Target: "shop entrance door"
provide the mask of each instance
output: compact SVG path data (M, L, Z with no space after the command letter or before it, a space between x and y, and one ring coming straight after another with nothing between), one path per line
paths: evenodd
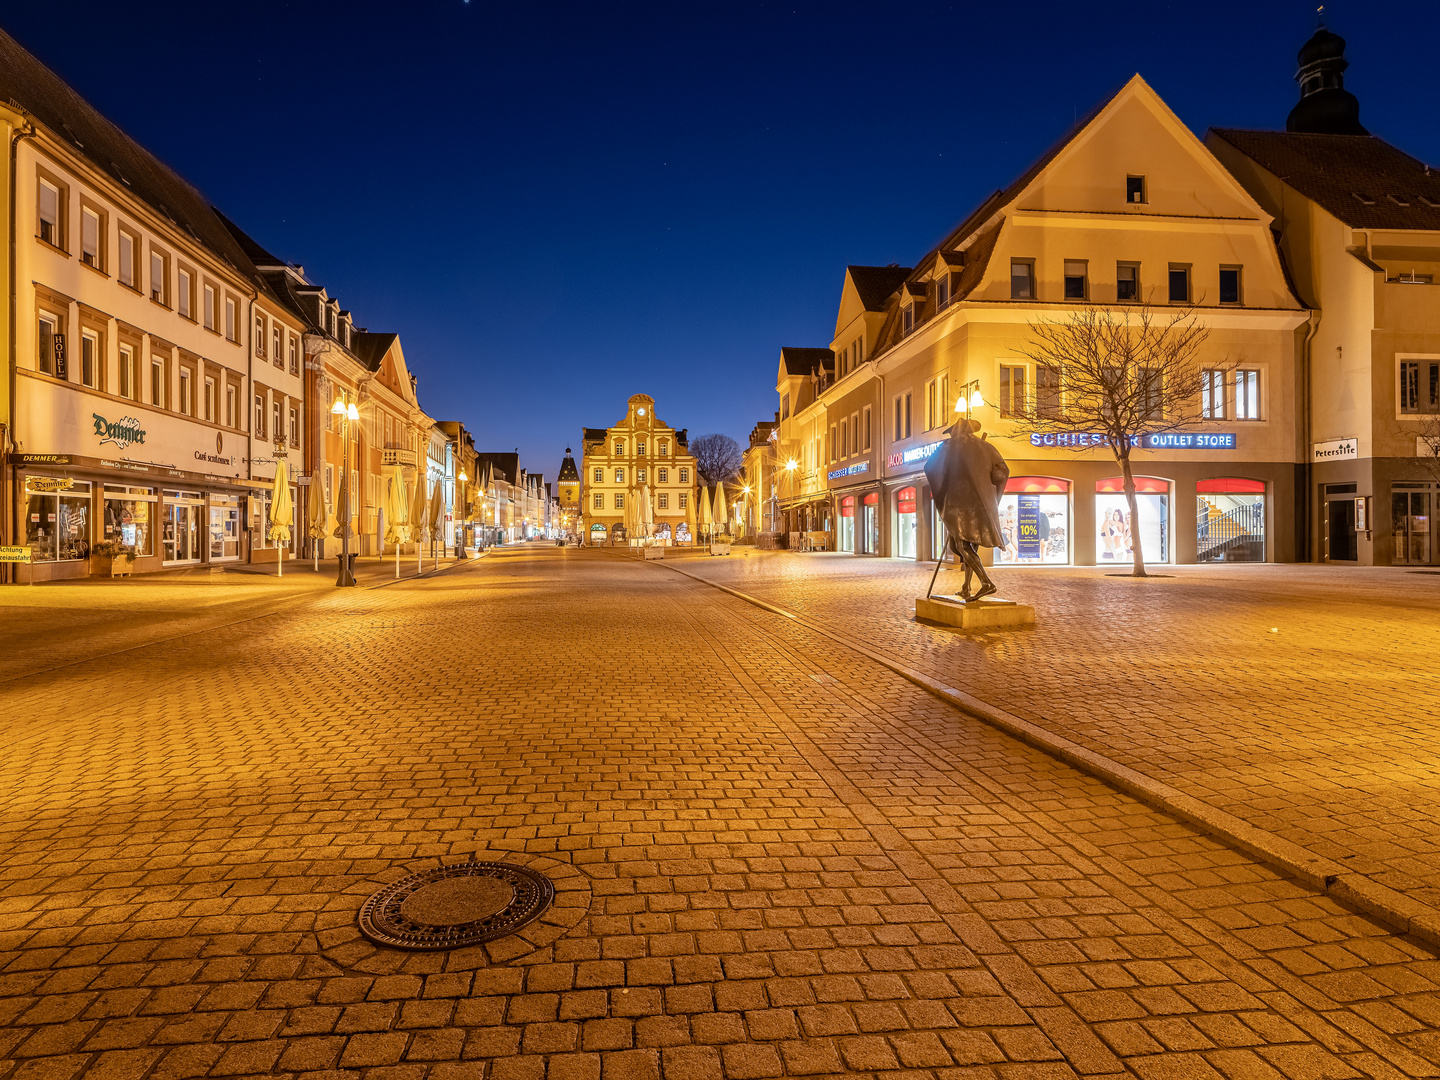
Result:
M1430 520L1431 494L1428 490L1403 489L1397 483L1392 491L1392 511L1395 564L1416 565L1428 565L1431 561L1431 535Z
M900 558L916 559L916 488L912 486L900 490L896 496L896 553Z
M240 555L239 532L239 512L238 503L232 504L222 503L213 499L209 511L209 561L214 562L237 561Z
M1326 561L1358 561L1358 547L1356 527L1355 498L1351 496L1331 499L1326 502L1325 529Z
M865 496L863 502L863 551L868 554L879 554L879 519L878 494L872 493Z
M192 496L167 492L166 497L163 538L163 557L166 564L199 563L202 557L201 524L204 502L198 495Z

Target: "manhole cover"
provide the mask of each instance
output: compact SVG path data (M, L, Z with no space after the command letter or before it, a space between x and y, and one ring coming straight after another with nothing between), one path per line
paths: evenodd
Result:
M539 917L553 901L554 888L548 877L524 867L504 862L470 862L441 867L401 879L367 898L359 914L361 933L377 944L417 950L443 950L479 944L510 935Z

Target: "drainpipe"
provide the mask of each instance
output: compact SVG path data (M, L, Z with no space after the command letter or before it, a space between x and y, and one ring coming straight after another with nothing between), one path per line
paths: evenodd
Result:
M0 452L7 454L3 475L1 499L8 500L10 513L0 515L6 533L5 540L12 544L19 534L19 499L14 490L14 468L7 457L15 448L14 431L17 385L17 288L16 284L17 262L17 196L16 192L18 145L22 139L35 137L36 129L28 120L24 120L23 126L11 136L9 151L9 192L8 223L10 231L8 257L8 305L9 317L7 414L0 432ZM13 566L6 564L5 579L11 583L17 579L18 572Z
M1312 557L1313 475L1312 455L1305 452L1306 448L1311 446L1312 393L1312 341L1318 331L1323 315L1319 310L1312 310L1309 327L1302 346L1302 356L1303 372L1302 376L1303 398L1301 405L1301 422L1303 463L1301 472L1303 485L1301 504L1304 527L1305 561L1318 561L1318 551Z

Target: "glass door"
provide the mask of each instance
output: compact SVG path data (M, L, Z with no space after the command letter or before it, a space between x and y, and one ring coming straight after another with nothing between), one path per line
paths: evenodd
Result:
M238 505L217 504L213 500L209 512L209 558L211 562L233 561L238 560L240 552L239 533L239 510Z
M1430 514L1431 494L1427 491L1409 491L1395 490L1392 494L1392 513L1395 550L1394 564L1425 565L1431 563L1431 541Z
M202 557L202 516L204 509L204 500L197 494L167 492L163 522L163 554L165 562L171 564L198 563Z

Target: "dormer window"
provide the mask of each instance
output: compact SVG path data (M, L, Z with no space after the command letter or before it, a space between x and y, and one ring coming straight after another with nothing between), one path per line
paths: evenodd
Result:
M1128 204L1143 204L1147 203L1145 177L1138 175L1129 175L1126 182L1126 200Z
M903 323L903 334L907 336L912 333L918 321L916 306L912 304L904 307L902 315Z
M946 274L938 278L935 283L936 301L937 310L945 307L949 304L951 296L950 283L950 276Z

